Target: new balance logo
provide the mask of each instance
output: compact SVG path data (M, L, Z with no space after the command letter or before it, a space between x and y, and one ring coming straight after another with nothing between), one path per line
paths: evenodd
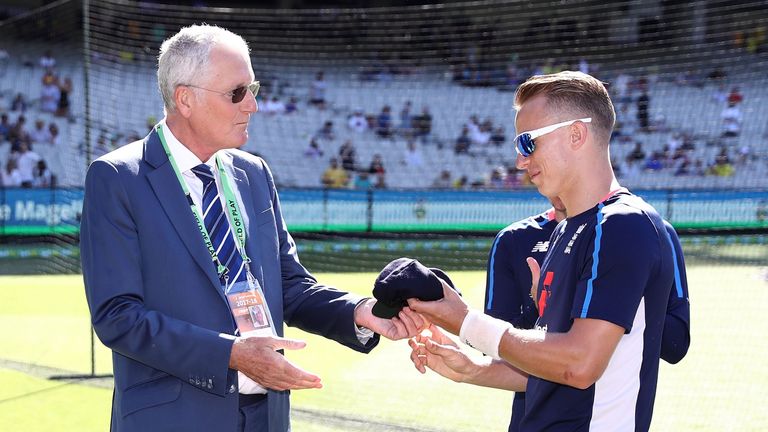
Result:
M541 252L546 252L548 251L549 241L538 241L534 246L531 251L532 253Z

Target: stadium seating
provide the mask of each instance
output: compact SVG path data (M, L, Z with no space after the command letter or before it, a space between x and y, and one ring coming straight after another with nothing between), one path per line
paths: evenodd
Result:
M283 73L278 59L254 59L255 68L274 83L275 77L281 77L278 91L282 101L293 95L301 101L298 112L289 115L256 113L249 126L251 138L243 149L262 155L270 164L282 186L319 187L322 173L344 140L351 140L356 148L358 168L367 168L374 154L381 154L387 171L386 184L392 188L428 188L443 169L450 171L455 179L466 175L470 182L484 183L493 170L514 164L515 154L510 142L514 132L513 92L503 92L493 88L467 88L452 82L440 70L427 70L415 75L397 76L381 81L360 81L357 69L343 66L332 67L286 66ZM692 157L710 166L724 144L734 160L742 146L749 146L753 155L746 163L737 165L734 176L720 178L712 176L675 176L671 167L658 172L643 172L622 182L634 188L768 187L768 139L767 77L745 70L729 70L728 86L739 85L745 98L741 106L744 118L741 136L724 140L720 138L722 105L713 100L714 84L702 87L682 86L674 82L673 74L661 75L650 87L651 119L666 125L662 131L634 134L633 139L642 142L647 155L661 150L673 132L683 132L695 136L696 147ZM30 124L38 118L58 124L62 137L62 149L38 146L34 149L45 158L63 186L82 185L86 163L86 138L82 56L75 45L55 46L57 75L72 78L75 85L71 95L73 122L41 113L34 102L40 93L42 70L37 66L29 67L51 46L30 43L4 47L10 55L0 81L0 89L7 105L15 92L24 93L33 103L26 115ZM90 141L93 147L101 134L124 144L130 136L144 136L149 118L162 119L162 104L157 90L155 72L150 63L98 58L91 58L90 99L91 126ZM424 168L407 167L402 163L406 146L406 138L381 139L371 131L357 133L346 128L347 116L357 108L375 117L385 104L391 107L394 126L399 124L399 113L405 101L412 101L411 114L416 115L427 105L433 117L431 143L418 145L424 160ZM471 115L504 127L508 138L503 147L473 146L469 155L453 153L454 140ZM299 163L311 137L328 119L334 123L335 140L321 140L322 158ZM307 104L308 90L317 70L325 70L327 109L321 110ZM623 161L634 144L614 142L611 153L615 161ZM7 159L7 146L0 146L1 161ZM635 117L635 103L629 103L629 116ZM11 121L19 114L11 112Z

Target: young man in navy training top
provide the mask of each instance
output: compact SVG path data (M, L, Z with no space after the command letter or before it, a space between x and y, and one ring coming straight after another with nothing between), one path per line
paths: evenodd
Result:
M659 215L651 206L619 185L611 166L608 145L616 114L605 86L595 78L577 71L532 77L519 87L515 98L517 131L525 131L515 138L518 169L525 169L542 196L559 196L570 216L554 230L541 270L533 258L529 258L539 314L535 329L521 329L469 308L458 295L444 288L444 299L428 302L409 299L410 307L431 321L432 338L425 336L411 341L411 359L422 373L428 366L465 382L517 391L526 391L525 413L520 424L521 431L647 431L650 426L657 381L662 334L670 290L675 281L675 261L672 242ZM488 361L470 360L448 345L437 326L459 336L463 342L489 355Z
M497 234L490 253L487 268L485 300L485 314L510 322L515 328L526 329L533 328L538 317L538 313L530 294L531 280L531 273L527 265L526 257L532 257L541 265L548 249L550 236L559 222L566 218L566 210L560 200L556 198L550 200L553 207L543 213L523 219L508 226ZM670 292L662 340L661 358L672 364L679 362L686 355L690 340L690 317L687 282L683 253L676 233L671 225L665 221L665 226L674 246L678 271L675 283ZM515 392L508 432L518 432L525 408L525 391Z

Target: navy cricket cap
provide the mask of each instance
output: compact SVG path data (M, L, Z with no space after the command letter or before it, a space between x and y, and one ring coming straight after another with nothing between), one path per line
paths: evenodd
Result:
M396 316L407 304L407 298L415 298L425 301L433 301L443 298L443 291L441 279L455 290L461 294L445 272L438 268L428 268L415 259L404 257L393 260L386 265L374 282L373 295L377 300L372 309L373 315L382 318L389 319Z

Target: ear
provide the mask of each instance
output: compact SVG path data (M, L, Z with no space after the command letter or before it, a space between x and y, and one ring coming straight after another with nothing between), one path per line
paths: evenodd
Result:
M578 150L586 143L589 131L586 125L582 122L577 122L570 126L570 145L573 150Z
M178 85L174 92L174 99L176 106L176 110L182 117L187 118L191 116L193 107L195 106L197 96L189 86Z

